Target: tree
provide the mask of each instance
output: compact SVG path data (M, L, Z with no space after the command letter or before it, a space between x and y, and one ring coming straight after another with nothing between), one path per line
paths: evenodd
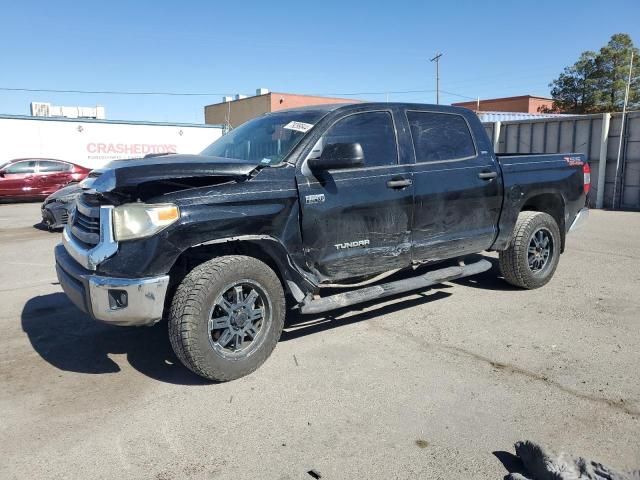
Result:
M632 39L628 34L619 33L612 36L609 42L597 53L590 51L583 52L577 62L573 65L565 68L563 72L550 84L551 94L554 100L553 107L545 111L575 113L590 113L618 111L622 110L629 71L629 64L632 50L634 54L634 64L629 99L629 109L640 108L640 51L634 47Z
M634 66L632 72L632 78L629 96L629 109L639 108L640 104L640 51L634 47L631 37L626 34L614 34L607 45L601 48L596 60L600 78L599 85L603 95L601 106L601 111L622 111L629 72L629 64L632 50L634 54Z
M551 94L554 100L552 111L559 111L579 114L592 112L596 110L601 96L598 86L599 78L598 79L597 58L596 52L587 51L582 53L579 59L574 65L565 68L563 73L550 84L551 89Z

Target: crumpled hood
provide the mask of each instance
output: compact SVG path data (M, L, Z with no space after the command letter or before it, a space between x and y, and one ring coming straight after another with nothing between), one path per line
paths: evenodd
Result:
M257 166L257 162L230 159L226 158L197 155L185 155L174 154L148 158L123 160L110 163L106 169L100 170L101 174L91 184L91 188L97 192L102 193L139 186L145 183L168 180L198 177L220 176L241 178L249 175Z

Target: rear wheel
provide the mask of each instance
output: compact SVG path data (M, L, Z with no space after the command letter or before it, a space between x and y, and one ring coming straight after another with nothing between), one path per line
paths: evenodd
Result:
M247 375L263 364L275 347L283 328L285 313L284 293L280 281L271 268L255 258L244 256L222 256L209 261L193 269L185 278L178 288L172 302L169 318L169 335L174 351L182 363L198 375L216 381L228 381Z
M499 252L499 264L501 272L507 282L513 285L528 289L538 288L549 282L556 270L560 254L560 230L554 218L547 214L542 212L525 211L520 213L515 226L512 241L507 249Z

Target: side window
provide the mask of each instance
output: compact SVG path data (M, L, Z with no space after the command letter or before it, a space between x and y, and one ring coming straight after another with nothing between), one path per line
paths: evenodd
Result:
M35 173L36 161L22 161L13 164L5 169L5 172L9 174L24 174Z
M397 164L398 160L395 132L392 118L390 112L366 112L351 115L337 122L323 135L323 145L325 146L337 143L360 143L363 149L366 167L371 167Z
M65 163L52 161L39 161L39 172L61 172L70 170L70 165Z
M461 115L426 112L407 111L406 115L409 122L412 137L416 156L416 162L426 162L431 161L460 159L475 156L476 152L472 137L465 119Z

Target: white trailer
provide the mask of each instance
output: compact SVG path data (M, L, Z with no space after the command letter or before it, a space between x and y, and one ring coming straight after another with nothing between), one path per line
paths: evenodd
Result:
M29 116L0 115L0 163L17 158L51 158L69 161L90 168L98 168L112 160L142 157L147 154L167 152L180 153L198 153L222 135L222 126L198 124L179 124L127 121L53 118L41 118Z

